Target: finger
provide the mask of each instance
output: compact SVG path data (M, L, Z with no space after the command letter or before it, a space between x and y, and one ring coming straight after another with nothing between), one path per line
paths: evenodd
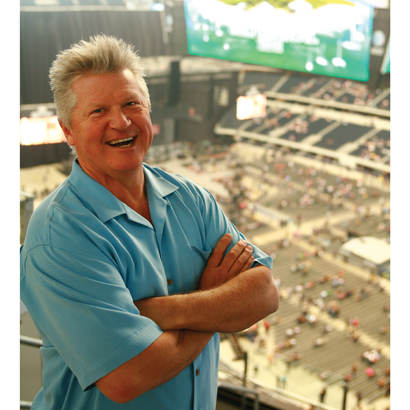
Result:
M230 273L234 274L235 276L241 272L244 267L247 263L249 259L252 255L253 250L251 246L249 245L244 248L244 249L233 264L230 270Z
M207 265L213 267L218 267L223 259L223 256L225 252L232 240L232 235L228 233L227 233L220 239L215 247L212 252L208 260Z
M227 271L231 270L232 267L238 258L242 253L246 247L248 243L244 240L240 240L242 241L237 242L232 248L226 255L223 259L220 265L220 267L226 270Z
M255 258L251 255L248 259L244 266L243 267L240 272L241 273L247 270L249 270Z

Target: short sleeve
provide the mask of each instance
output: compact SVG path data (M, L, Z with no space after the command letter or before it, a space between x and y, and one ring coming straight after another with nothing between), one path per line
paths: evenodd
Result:
M227 251L229 251L239 240L244 239L246 240L245 236L231 223L211 193L201 186L194 185L197 195L198 203L204 220L206 233L206 239L211 248L214 249L214 248L222 236L226 233L230 233L233 238ZM273 259L251 243L250 244L253 248L253 255L255 259L251 266L253 267L258 264L260 264L272 269Z
M138 310L134 304L131 295L118 271L102 253L93 257L50 246L37 246L29 251L23 260L25 274L21 282L21 292L24 296L24 302L44 335L46 335L45 348L48 341L57 351L78 379L83 391L100 378L140 353L156 340L162 333L161 329L150 319L140 316Z

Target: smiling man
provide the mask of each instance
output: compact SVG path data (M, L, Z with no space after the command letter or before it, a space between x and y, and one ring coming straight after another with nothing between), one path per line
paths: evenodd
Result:
M72 89L78 101L72 112L72 119L69 127L59 120L61 126L69 144L75 148L83 171L106 188L122 201L151 222L147 198L143 189L144 181L143 160L152 142L153 136L152 125L150 120L148 100L140 89L132 72L128 68L115 73L101 74L90 74L80 77L73 82Z
M62 410L167 409L215 409L217 389L219 342L218 332L238 332L277 310L279 297L271 270L272 259L246 241L226 217L209 192L183 177L147 165L143 161L153 139L148 91L138 59L131 46L120 40L102 35L79 43L59 54L49 73L60 124L69 144L77 153L69 178L39 205L31 218L24 244L21 248L21 297L43 339L43 387L34 400L32 409Z

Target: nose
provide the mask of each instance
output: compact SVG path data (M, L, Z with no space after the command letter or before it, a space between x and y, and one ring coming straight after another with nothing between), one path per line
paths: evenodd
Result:
M111 110L110 116L111 114L110 123L110 127L116 129L123 130L127 128L131 123L131 121L124 113L120 107L116 107Z

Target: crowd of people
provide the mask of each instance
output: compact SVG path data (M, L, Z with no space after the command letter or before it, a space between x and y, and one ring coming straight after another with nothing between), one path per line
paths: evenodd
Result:
M364 159L373 160L377 162L382 162L390 165L390 140L386 140L375 135L362 143L359 147L360 151L359 156Z
M281 300L296 302L300 309L294 318L294 324L285 328L281 337L276 330L281 322L280 312L272 321L267 321L268 325L251 328L247 336L257 345L259 350L266 352L268 362L270 365L277 356L286 357L289 366L299 363L303 365L307 352L306 338L310 337L311 355L317 348L320 352L334 338L330 333L336 329L331 324L325 325L316 313L318 307L320 312L326 313L330 319L341 319L345 300L350 299L352 303L363 303L365 299L386 291L381 278L373 272L369 272L367 281L352 281L352 277L347 273L348 267L339 268L326 274L318 275L316 269L316 261L320 261L325 254L319 247L315 251L295 251L293 262L291 259L288 271L284 270L282 274L276 279ZM369 381L373 380L380 389L387 389L389 385L389 377L385 374L380 374L380 370L374 369L369 365L364 366L354 362L350 371L340 374L340 378L346 382L352 382L360 375L364 374ZM349 318L344 318L345 324L346 342L357 345L361 343L363 332L363 319L356 315ZM283 250L287 252L295 244L287 239L283 239L265 250L269 254L274 255L275 261ZM272 352L267 349L268 330L272 328L275 340ZM389 327L381 324L378 331L381 336L388 334ZM389 314L389 303L381 306L381 312ZM304 330L306 325L312 329L317 328L316 334ZM331 374L325 370L322 373L325 379ZM373 376L368 376L369 368L374 372ZM289 277L294 284L289 287Z

